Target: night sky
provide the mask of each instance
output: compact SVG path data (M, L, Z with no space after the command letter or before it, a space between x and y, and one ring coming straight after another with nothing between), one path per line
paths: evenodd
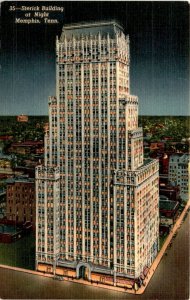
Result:
M48 96L55 95L55 37L60 35L63 25L67 23L75 23L79 21L105 20L116 19L123 25L125 32L130 35L131 70L130 74L131 80L131 93L139 97L140 114L145 115L189 115L190 110L189 101L189 7L188 2L92 2L66 2L58 1L48 2L36 1L28 2L22 1L14 2L2 2L1 9L1 43L0 96L0 115L16 115L21 113L31 115L48 115ZM8 11L11 4L18 8L23 5L30 6L40 5L65 7L63 14L53 12L50 16L59 18L59 24L53 25L38 24L28 25L14 24L15 15L20 16L20 11L12 12Z

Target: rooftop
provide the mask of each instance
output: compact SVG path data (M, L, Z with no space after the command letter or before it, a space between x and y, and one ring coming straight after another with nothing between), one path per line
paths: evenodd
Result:
M6 181L7 184L13 184L17 182L28 183L33 183L36 181L32 178L27 177L29 176L20 176L18 177L12 178L8 178Z
M190 160L190 154L184 154L180 159L180 163L188 163Z
M170 199L164 195L160 195L160 201L168 201Z
M78 37L81 35L86 35L84 36L91 35L98 35L99 33L103 36L107 36L108 33L111 38L114 38L117 31L118 32L124 31L123 27L116 21L115 20L111 20L112 21L87 22L84 22L69 24L64 25L63 28L60 40L61 40L66 36L67 38Z
M176 201L166 200L160 200L159 203L159 209L162 210L175 210L176 208L179 204L180 203Z
M180 154L175 154L170 156L170 163L173 162L177 163L176 162L183 164L185 164L189 162L190 160L190 154L188 153L183 154L179 153Z
M10 146L15 147L26 147L39 146L43 145L43 142L41 141L26 141L24 142L16 143L12 143L12 145Z

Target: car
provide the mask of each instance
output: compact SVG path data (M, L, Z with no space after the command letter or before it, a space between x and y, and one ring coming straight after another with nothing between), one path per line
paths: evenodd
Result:
M56 275L52 278L55 280L63 281L64 280L63 276L60 276Z

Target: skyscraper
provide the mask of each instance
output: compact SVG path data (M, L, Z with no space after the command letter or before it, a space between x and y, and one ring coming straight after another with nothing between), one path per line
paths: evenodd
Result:
M76 24L64 26L60 39L56 39L56 97L49 97L49 126L45 135L45 165L36 167L36 196L37 200L36 231L36 269L79 277L95 278L95 274L114 274L114 282L116 285L116 276L131 278L138 278L145 268L149 267L157 255L159 234L158 179L158 161L150 159L144 160L143 151L143 137L142 128L138 128L138 97L130 95L130 70L129 37L124 35L123 28L114 21L106 22Z

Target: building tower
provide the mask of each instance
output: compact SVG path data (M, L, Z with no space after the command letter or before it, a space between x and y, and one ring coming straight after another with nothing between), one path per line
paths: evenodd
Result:
M65 25L60 38L56 40L56 97L49 97L49 127L46 132L45 139L45 165L36 167L36 196L37 200L36 231L36 269L52 272L63 269L63 274L71 274L77 277L81 277L85 268L87 278L92 279L94 274L114 274L114 285L118 276L132 278L138 278L145 267L149 267L157 255L159 234L158 179L158 162L152 159L144 160L143 153L143 137L142 128L138 128L138 97L130 95L129 60L129 37L124 35L122 27L114 21L93 23Z

